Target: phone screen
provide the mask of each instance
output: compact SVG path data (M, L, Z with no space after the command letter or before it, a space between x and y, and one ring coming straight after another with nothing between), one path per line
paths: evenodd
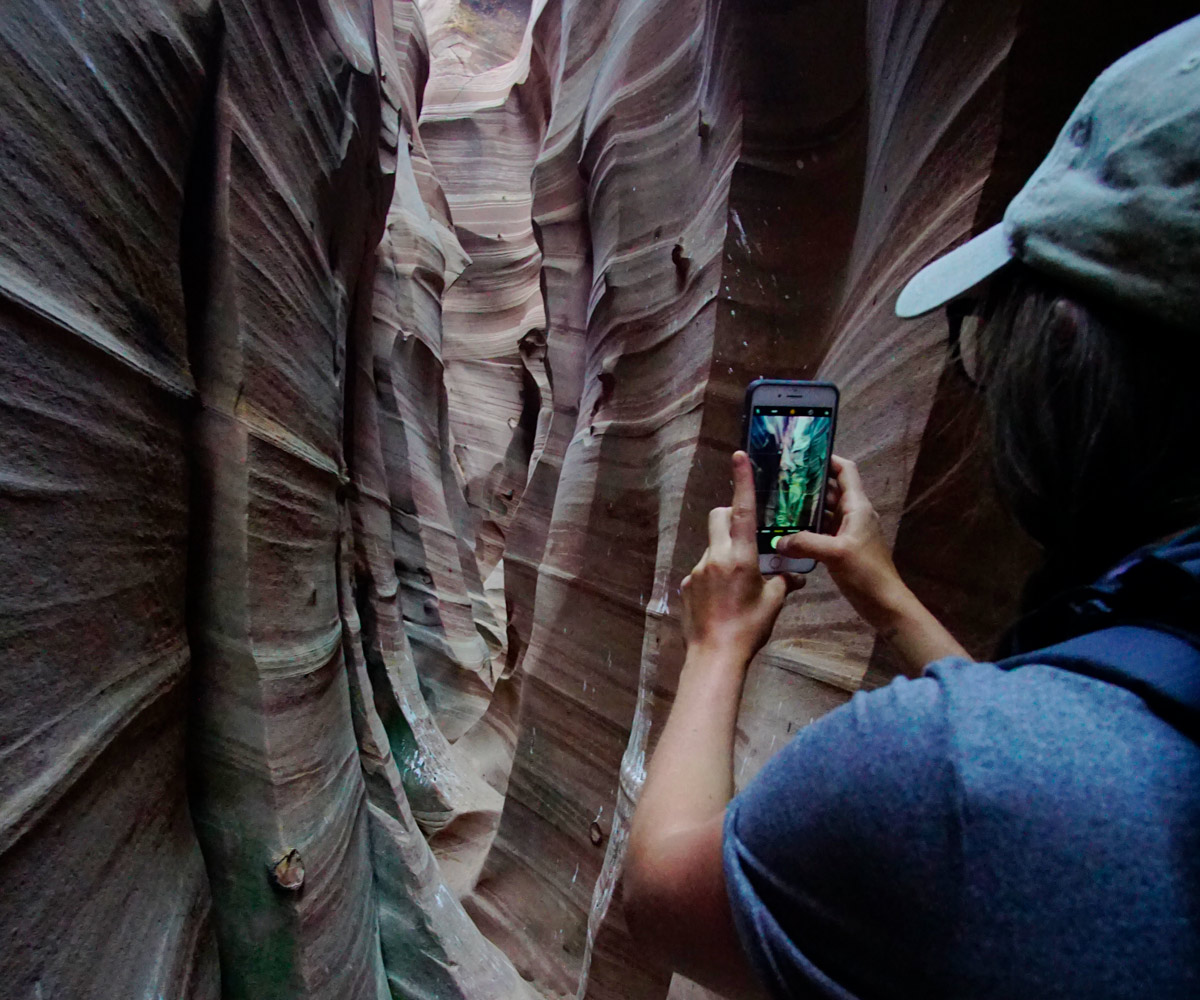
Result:
M753 406L750 429L748 453L752 464L757 499L758 553L769 554L780 537L804 530L817 531L830 452L833 417L832 407Z

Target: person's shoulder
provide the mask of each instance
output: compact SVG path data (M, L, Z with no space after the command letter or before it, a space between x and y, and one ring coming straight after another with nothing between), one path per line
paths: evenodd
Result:
M1141 697L1126 688L1048 663L1031 662L1012 669L992 663L945 660L929 665L924 676L936 684L944 716L954 733L954 747L959 755L976 752L980 743L992 745L994 750L1027 760L1032 747L1048 751L1058 748L1076 750L1131 741L1192 746L1192 742L1152 712ZM1043 761L1047 763L1059 756L1053 753Z
M1096 858L1116 858L1125 868L1168 856L1172 834L1195 814L1197 746L1147 710L1141 699L1126 690L1046 664L1011 669L954 658L934 663L920 679L897 679L883 688L861 693L803 730L729 807L724 847L727 884L744 941L777 926L773 954L791 954L778 940L789 939L819 968L843 983L859 983L864 950L876 956L882 982L918 983L944 959L945 940L961 932L970 911L976 922L1009 913L1036 913L1049 878L1065 887L1055 898L1076 898L1080 878L1087 884ZM997 872L1004 872L1004 894L989 890L981 900L970 895Z
M1019 792L1031 815L1040 809L1057 816L1070 809L1085 817L1120 808L1134 809L1137 802L1179 786L1178 775L1193 773L1200 760L1200 747L1190 738L1153 712L1141 697L1126 688L1053 665L1033 662L1010 670L993 664L966 665L946 662L932 665L926 673L938 686L948 728L947 752L953 755L962 797L985 811L990 803L1006 801Z
M726 879L735 918L752 958L766 948L772 961L754 960L757 968L790 967L786 981L811 982L811 967L843 984L860 984L863 949L875 956L870 973L884 982L922 983L936 957L930 948L950 935L961 892L960 866L961 814L958 779L949 736L946 693L936 677L897 680L883 688L855 694L847 703L803 729L731 804L726 820L724 850Z
M897 850L912 851L915 844L947 846L966 802L1008 795L1015 785L1061 790L1067 780L1082 785L1105 778L1116 766L1106 764L1109 757L1160 758L1159 769L1197 753L1195 745L1154 716L1135 694L1094 679L1049 666L1032 665L1009 671L993 663L950 658L932 663L920 679L899 678L878 689L856 693L847 703L803 729L764 769L732 805L731 829L768 854L788 840L826 838L878 857L881 865L901 863Z
M893 785L898 794L932 775L928 769L945 756L951 704L945 679L937 673L914 679L899 677L880 689L856 692L847 703L808 725L768 763L751 787L763 798L776 799L776 794L803 785L827 784L841 788L872 788L881 792ZM976 666L963 661L962 666Z
M808 726L769 762L750 786L733 801L728 828L768 867L797 865L797 845L815 864L859 873L870 882L884 873L915 872L914 853L936 855L952 825L946 821L957 813L958 783L946 694L937 677L899 678L883 688L856 693L847 703Z

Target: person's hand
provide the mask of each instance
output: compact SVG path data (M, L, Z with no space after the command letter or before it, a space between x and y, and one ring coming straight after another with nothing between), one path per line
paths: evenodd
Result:
M895 615L914 599L900 577L882 533L878 516L866 495L855 462L834 455L830 464L835 475L830 478L826 500L826 535L808 531L784 537L778 544L777 553L791 559L814 558L825 565L838 588L862 617L877 630L886 631L892 628Z
M804 585L803 576L776 576L765 580L759 569L756 541L756 507L753 477L748 456L739 450L732 459L734 490L733 506L713 509L709 516L709 547L682 584L684 608L684 633L690 649L704 649L748 662L767 640L788 593Z

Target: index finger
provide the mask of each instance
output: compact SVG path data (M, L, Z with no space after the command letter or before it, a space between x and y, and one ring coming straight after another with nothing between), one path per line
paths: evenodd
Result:
M833 454L831 458L831 466L837 475L837 482L845 500L865 498L865 493L856 464L852 461Z
M730 527L731 538L735 546L751 549L755 549L756 511L756 500L753 473L748 455L743 451L736 451L732 458L732 464L734 491Z

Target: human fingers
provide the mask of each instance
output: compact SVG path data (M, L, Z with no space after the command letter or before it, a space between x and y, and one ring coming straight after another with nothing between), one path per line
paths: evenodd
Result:
M787 589L787 593L792 593L804 588L807 583L807 577L802 574L784 574L783 578Z
M727 507L718 507L710 510L708 523L709 545L707 552L722 552L727 551L731 544L730 535L730 527L731 509Z
M857 466L853 461L836 455L831 457L831 464L836 474L841 493L844 508L869 503L865 493Z
M775 605L773 611L777 614L787 595L792 589L786 575L779 575L768 578L763 586L763 595L771 605Z
M825 562L837 558L841 551L841 543L833 536L806 531L783 537L778 544L775 551L787 558L810 558Z
M836 511L840 509L840 504L842 496L842 492L835 479L830 477L825 494L825 500L824 507L826 512Z
M744 451L736 451L732 457L732 468L734 491L730 520L730 536L734 545L744 553L754 549L756 521L756 501L753 474L749 457Z

